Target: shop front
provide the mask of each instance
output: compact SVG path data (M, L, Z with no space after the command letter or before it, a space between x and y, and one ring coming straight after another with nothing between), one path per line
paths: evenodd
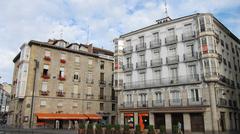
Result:
M147 129L149 125L149 113L138 113L138 122L140 126L141 130Z
M124 113L124 124L129 126L130 128L134 128L134 113L133 112L131 113Z

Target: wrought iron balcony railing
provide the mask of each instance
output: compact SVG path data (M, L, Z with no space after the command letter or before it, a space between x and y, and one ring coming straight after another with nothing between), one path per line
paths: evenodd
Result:
M195 37L195 32L193 31L187 31L189 32L184 32L182 35L182 41L189 41L195 39L196 35Z
M166 57L166 64L177 64L179 61L179 56L177 55L173 55L175 56L170 56Z
M178 98L176 99L170 99L169 102L169 106L182 106L182 99Z
M132 102L124 102L122 106L125 108L133 108L134 107L134 103Z
M162 65L162 59L160 57L159 59L155 59L151 60L151 67L158 67Z
M136 50L137 52L142 51L146 49L146 43L140 43L136 45Z
M148 107L148 101L138 101L137 103L137 107Z
M133 48L130 44L128 47L127 45L124 49L123 47L123 53L125 54L129 54L133 52Z
M167 36L165 39L165 45L170 45L175 44L179 41L178 40L176 35L170 35L172 36Z
M155 40L150 41L150 47L151 49L160 47L161 45L161 40L159 39Z
M188 61L193 61L198 59L199 57L198 56L198 52L195 52L191 53L185 53L183 56L185 62Z
M152 100L152 107L164 107L165 106L164 101L165 100Z
M123 70L126 71L132 71L133 69L133 64L132 63L130 64L123 65Z
M175 77L170 77L158 79L153 79L149 80L141 81L128 82L124 83L124 89L137 89L146 88L157 87L173 85L183 84L187 84L198 83L200 82L200 79L199 74L190 74L192 75L187 75Z
M189 106L198 105L203 105L203 101L201 97L197 98L189 98L187 99L187 103Z
M145 69L147 66L147 61L140 61L142 62L137 62L136 65L136 69Z

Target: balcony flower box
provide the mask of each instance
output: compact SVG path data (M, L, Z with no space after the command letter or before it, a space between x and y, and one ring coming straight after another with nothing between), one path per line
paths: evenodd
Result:
M46 56L45 55L44 60L49 61L51 61L51 58L49 56Z
M60 59L60 63L65 64L66 62L66 60L62 59Z
M57 90L56 95L60 97L64 97L65 96L65 92L63 91L58 91Z
M59 79L61 81L65 81L67 79L64 77L59 76L58 80Z
M42 78L45 79L50 79L50 75L42 75Z
M40 94L44 96L47 96L49 93L49 91L40 91Z

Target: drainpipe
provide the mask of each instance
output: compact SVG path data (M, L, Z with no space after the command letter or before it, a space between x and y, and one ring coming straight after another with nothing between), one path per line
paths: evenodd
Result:
M34 72L34 76L33 89L32 94L31 98L32 96L31 103L31 108L30 115L29 124L29 128L32 128L32 123L33 109L34 101L35 91L36 77L37 70L39 67L39 60L38 62L35 58L34 60L35 65Z

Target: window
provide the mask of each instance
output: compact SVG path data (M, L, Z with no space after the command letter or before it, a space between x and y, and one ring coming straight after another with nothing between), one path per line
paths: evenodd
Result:
M185 34L188 34L192 35L192 24L190 22L189 24L185 24L184 26L185 28L184 27Z
M196 102L200 101L199 92L199 90L197 89L191 89L190 92L190 99L192 102Z
M144 44L144 36L140 36L142 37L139 37L139 40L140 44Z
M170 47L169 50L168 54L169 52L169 56L176 56L177 53L176 48L177 47Z
M162 102L162 93L160 92L156 92L155 95L157 103L158 102Z
M192 43L188 44L186 46L186 54L189 56L193 57L194 55L194 47Z
M65 91L64 90L64 88L63 83L59 83L58 91L59 90L61 92Z
M47 87L47 82L42 82L42 91L44 91L44 92L48 90Z
M174 28L170 28L169 30L168 28L168 36L175 36L175 29Z
M100 89L100 99L103 99L104 95L104 88L102 86Z
M112 104L112 111L115 111L116 109L116 108L115 104Z
M75 63L79 63L80 61L80 57L79 56L75 56Z
M59 78L64 78L64 68L62 67L60 67L59 76Z
M147 94L145 93L141 93L143 94L139 94L140 98L141 105L142 104L146 104L147 102Z
M104 73L100 73L100 81L104 81Z
M159 80L161 77L161 71L159 70L155 70L154 69L153 74L155 80Z
M104 61L101 61L100 64L100 69L102 69L103 71L104 67Z
M100 103L100 111L104 111L104 103Z
M87 87L87 93L88 95L92 95L92 87Z
M52 56L51 55L51 52L46 50L45 52L45 56L48 57Z
M73 80L74 79L75 80L79 80L79 73L78 72L74 72Z
M131 82L132 80L132 75L126 75L126 82Z
M155 33L153 33L153 42L159 42L159 33L157 32Z
M203 54L208 53L208 48L207 41L206 37L204 37L202 38L201 38L202 52L205 53Z
M73 93L76 94L78 94L78 85L74 85L73 89Z
M87 75L87 80L90 82L93 80L92 73L90 70Z
M45 107L46 105L46 100L40 100L40 107Z
M48 76L48 72L49 66L48 65L44 65L43 68L43 76Z
M145 61L145 55L143 54L141 55L139 55L139 59L140 63L144 63Z
M177 82L178 78L178 69L176 68L172 68L170 69L171 83L173 83Z
M132 101L132 94L127 94L127 102L131 103Z
M196 65L189 65L188 68L188 70L190 78L191 78L195 79L196 77L197 72L196 67Z
M91 109L91 105L92 103L91 102L87 102L87 108L85 109L90 110Z
M126 46L131 46L131 40L126 40Z
M160 53L158 49L154 50L153 51L153 59L160 59Z
M199 18L200 30L200 32L205 32L205 26L204 17L203 16Z
M132 63L131 61L131 57L127 57L126 59L127 63L127 67L130 67Z
M62 59L60 60L65 60L66 59L66 55L62 53L60 58Z
M171 95L172 102L176 102L176 103L180 101L180 92L178 91L173 91L172 90Z
M92 59L88 59L88 65L92 65L93 64L93 60Z
M146 76L145 73L139 73L139 81L144 82L145 82L146 78L144 77Z

